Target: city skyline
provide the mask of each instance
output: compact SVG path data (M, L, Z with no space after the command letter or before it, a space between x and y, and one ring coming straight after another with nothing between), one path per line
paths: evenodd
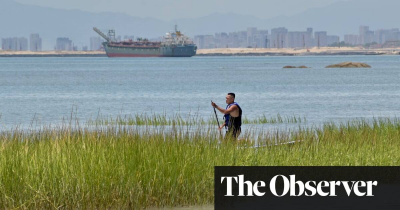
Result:
M391 43L396 42L396 47L400 42L400 32L399 28L370 30L370 26L359 26L359 34L347 34L342 37L333 34L326 31L316 31L311 26L302 31L291 31L284 27L273 28L270 30L260 30L256 27L248 27L247 30L228 32L215 33L214 35L195 35L192 39L199 49L226 48L246 48L250 47L255 48L303 48L324 47L343 44L353 46L366 45L368 44L377 47L384 47L387 42ZM23 37L12 37L2 38L1 49L13 51L28 51L28 45L30 51L42 51L42 39L38 33L34 33L30 35L29 44L27 38ZM98 36L93 36L89 38L90 42L89 47L86 45L76 45L72 40L67 37L58 37L55 42L54 51L76 51L80 50L85 51L93 51L102 50L102 44L105 40ZM114 41L135 41L135 35L117 35ZM157 38L149 41L158 41L161 39Z
M387 47L389 43L396 46L400 46L400 30L397 28L370 30L370 26L359 26L359 34L346 34L342 37L334 34L328 33L328 31L314 31L313 27L309 27L305 30L301 31L290 31L284 27L280 27L271 29L271 33L268 33L268 30L259 30L255 27L248 27L246 31L228 32L217 33L214 35L198 35L194 37L194 42L198 45L199 49L222 48L246 48L250 47L255 48L306 48L319 47L336 46L340 47L341 44L352 46L368 45L377 48Z
M4 30L0 30L0 38L13 37L28 37L32 33L41 33L43 51L54 49L55 41L58 37L67 37L74 41L78 46L90 46L90 38L96 35L91 28L96 27L103 30L115 29L116 33L122 35L130 35L151 39L162 37L165 33L173 30L176 23L180 30L192 38L196 35L212 35L223 32L227 33L244 30L248 27L256 27L261 30L269 30L283 26L293 31L302 31L311 26L317 31L326 31L330 34L340 36L343 41L345 35L358 34L360 25L366 25L375 30L396 28L400 27L397 21L399 15L396 9L396 5L400 6L400 2L389 0L378 1L374 0L357 0L341 1L322 8L312 8L304 12L290 17L282 16L269 19L262 19L249 15L242 15L238 13L215 13L199 18L182 18L175 21L164 21L152 18L140 18L119 13L91 13L78 10L56 9L46 7L32 6L18 3L12 0L5 0L0 3L0 24Z

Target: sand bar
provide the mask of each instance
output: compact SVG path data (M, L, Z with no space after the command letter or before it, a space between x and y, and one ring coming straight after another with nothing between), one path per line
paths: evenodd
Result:
M286 48L282 49L272 48L229 48L207 49L199 49L196 55L203 56L209 56L213 55L230 56L228 55L237 56L245 55L249 56L253 55L258 56L262 55L267 56L297 56L320 55L400 55L400 48L391 48L369 49L365 49L357 47L340 47L342 48L334 47L327 47L319 48L315 47L308 49L300 49Z
M227 48L205 49L197 49L197 56L306 56L329 55L400 55L400 48L389 48L369 49L365 49L358 47L323 47L319 48L315 47L308 49L300 49L286 48L282 49L272 48ZM0 50L0 57L106 57L105 51L44 51L40 52L22 51L4 51Z

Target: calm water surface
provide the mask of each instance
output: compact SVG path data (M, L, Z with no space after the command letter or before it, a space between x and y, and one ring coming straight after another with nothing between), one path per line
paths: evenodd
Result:
M261 115L274 116L278 113L285 117L295 115L307 118L309 124L319 124L326 121L341 121L353 118L391 117L400 116L400 56L346 56L318 57L204 57L182 58L145 58L123 59L95 58L0 58L0 127L6 128L18 125L27 126L33 121L43 124L59 124L62 118L69 118L73 108L76 116L83 121L90 118L96 118L99 112L104 116L113 116L141 113L165 113L169 115L178 112L182 114L196 113L209 117L214 113L209 103L211 99L221 106L225 106L225 95L229 92L235 92L237 101L243 109L245 117L254 118ZM368 69L324 69L328 65L346 61L366 62L374 68ZM281 69L286 65L305 65L313 68L307 69Z

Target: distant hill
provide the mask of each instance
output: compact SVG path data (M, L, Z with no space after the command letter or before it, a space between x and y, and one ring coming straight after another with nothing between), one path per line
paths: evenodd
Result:
M307 11L291 16L281 16L265 20L250 16L239 15L231 13L227 14L212 14L201 18L191 19L182 19L176 20L185 30L199 34L212 34L216 32L228 32L240 30L244 30L248 27L254 26L263 29L271 29L277 27L285 27L292 31L305 31L307 27L313 27L315 31L327 30L329 34L341 35L353 33L358 35L359 25L368 25L372 30L383 28L400 28L400 21L399 23L400 14L398 11L400 4L400 0L352 0L348 1L337 2L325 7L308 9Z
M353 0L349 1L337 2L326 7L310 9L299 14L289 17L281 17L270 19L266 23L272 27L285 25L292 30L300 30L311 26L315 29L328 31L328 33L340 35L349 34L349 33L358 34L360 25L365 25L370 26L370 28L374 30L382 28L399 28L400 24L398 20L400 16L398 9L400 6L400 1L396 0Z
M45 49L53 49L57 37L69 37L77 45L89 45L89 38L97 34L91 29L95 26L101 29L109 29L114 28L120 35L131 35L148 37L161 36L167 31L172 29L173 26L170 26L164 22L159 20L148 18L139 18L117 13L92 13L75 10L65 10L41 7L37 6L25 5L9 0L1 0L0 5L0 37L23 36L27 37L32 33L39 33L43 40Z
M201 34L213 34L217 32L228 32L244 30L248 27L256 27L269 30L275 27L283 26L291 30L303 30L307 27L313 27L314 31L325 30L330 34L342 35L350 33L357 34L359 25L369 25L371 29L386 28L400 28L398 20L400 15L397 11L400 5L400 0L355 0L339 2L320 8L313 8L293 16L282 16L269 19L262 19L252 16L231 13L225 14L216 13L198 18L191 18L177 19L169 22L151 18L140 18L118 13L93 13L76 10L65 10L20 4L11 0L0 0L0 37L28 36L32 33L39 33L43 39L45 49L52 49L57 37L68 37L73 40L76 45L89 45L89 38L97 35L91 30L95 26L101 29L115 29L118 35L131 35L152 38L163 36L167 32L172 30L175 24L190 36Z

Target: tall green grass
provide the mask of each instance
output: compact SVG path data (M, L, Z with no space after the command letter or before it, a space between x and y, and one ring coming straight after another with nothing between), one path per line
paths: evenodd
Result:
M165 125L171 126L172 125L216 125L217 123L215 117L211 116L205 119L198 114L191 114L184 116L179 114L175 114L172 116L168 116L165 114L137 114L133 115L118 116L115 118L111 117L107 117L99 115L96 119L90 119L86 122L91 125L152 125L156 126ZM275 116L269 117L264 114L254 119L249 119L246 117L242 119L242 124L271 124L294 123L305 123L307 118L293 115L294 116L281 116L279 113ZM219 119L221 123L223 119Z
M167 114L148 114L142 113L144 114L126 115L122 116L118 116L115 118L111 117L107 117L99 115L96 119L89 119L86 124L93 125L151 125L155 126L166 125L170 126L175 125L199 125L214 124L215 120L209 119L211 120L205 120L197 114L190 114L183 116L179 114L175 114L172 116L167 116Z
M17 208L43 208L84 209L125 208L136 209L140 208L208 204L213 203L213 176L214 166L353 166L360 165L367 166L382 165L389 166L400 165L400 123L398 119L376 119L370 122L365 120L352 121L341 124L327 123L318 128L303 128L290 132L283 131L254 133L248 130L243 132L243 137L250 139L257 137L265 147L256 149L250 148L251 142L237 143L230 140L220 142L219 134L213 126L174 125L170 127L155 126L72 126L46 127L30 131L14 129L0 133L0 209ZM302 140L295 144L274 146L275 144L296 140Z
M243 124L269 124L288 123L303 123L307 122L306 118L293 115L294 116L285 116L283 117L279 114L278 113L276 117L267 117L264 113L263 115L258 117L254 119L250 119L246 118L243 119Z

